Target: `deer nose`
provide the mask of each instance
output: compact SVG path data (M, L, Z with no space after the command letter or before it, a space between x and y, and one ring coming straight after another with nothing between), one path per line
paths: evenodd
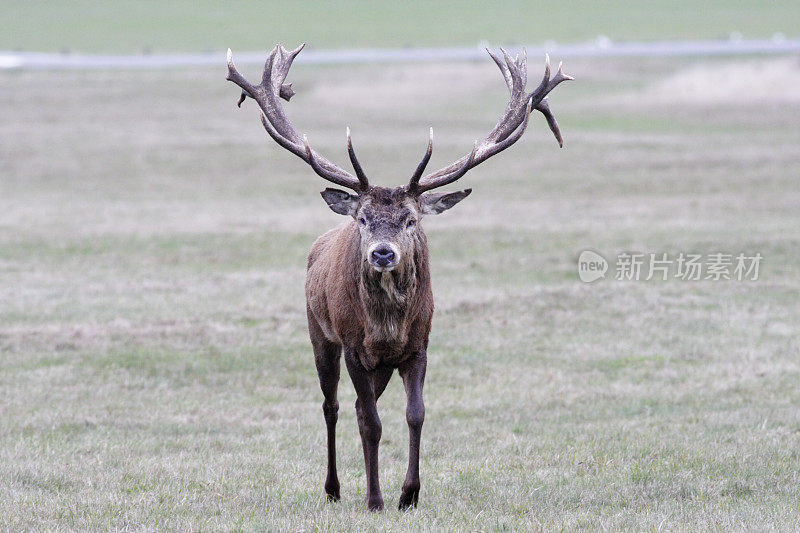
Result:
M373 262L379 266L384 267L392 263L395 259L395 254L393 250L387 246L380 246L371 252Z

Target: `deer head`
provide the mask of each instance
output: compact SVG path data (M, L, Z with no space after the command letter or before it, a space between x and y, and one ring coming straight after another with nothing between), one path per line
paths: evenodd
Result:
M238 106L248 97L255 99L262 111L262 123L268 134L280 145L305 161L323 179L353 191L327 188L320 194L334 212L353 217L359 226L363 260L378 272L390 271L403 265L411 257L416 243L423 239L419 223L422 216L440 213L452 207L470 194L471 189L447 193L430 191L457 181L469 170L515 143L524 133L532 110L541 111L561 147L563 142L558 125L549 108L546 97L559 83L572 78L563 74L560 63L555 75L551 78L549 60L547 56L544 76L534 92L526 93L527 73L527 58L524 49L521 57L513 58L501 48L502 56L486 50L500 69L510 92L509 103L497 124L481 142L476 141L470 153L442 168L423 176L433 148L433 131L431 127L427 150L407 185L391 188L372 186L355 155L349 128L347 128L347 149L355 176L311 149L306 135L299 135L286 116L280 99L288 101L295 94L290 84L283 83L294 60L306 43L291 52L279 45L272 50L266 62L261 83L251 84L236 69L229 48L227 79L242 88Z

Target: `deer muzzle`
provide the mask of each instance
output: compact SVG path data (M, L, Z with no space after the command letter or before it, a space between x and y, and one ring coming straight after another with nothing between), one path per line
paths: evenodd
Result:
M382 242L371 245L367 254L368 261L373 268L380 272L385 272L393 270L398 264L400 259L400 254L395 245L387 242Z

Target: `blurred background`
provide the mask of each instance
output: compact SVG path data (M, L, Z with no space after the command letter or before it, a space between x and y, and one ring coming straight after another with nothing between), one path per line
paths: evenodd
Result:
M0 529L381 529L799 529L800 491L800 269L798 265L800 176L800 5L796 2L420 2L0 2L0 413ZM225 50L230 47L243 75L258 80L267 51L280 41L289 47L309 43L288 76L298 94L285 106L293 124L329 159L346 164L345 126L352 127L354 145L371 181L387 186L405 183L424 151L430 125L437 130L432 169L462 156L493 127L507 103L507 89L483 46L527 47L530 87L543 72L545 51L577 80L560 85L548 99L566 140L561 150L538 114L517 145L472 171L458 184L475 189L471 197L440 217L426 219L437 308L429 352L420 508L408 513L364 513L365 476L348 377L340 385L339 461L343 500L334 506L323 501L325 438L318 385L306 329L303 288L306 253L317 235L342 222L317 195L327 184L264 133L252 100L237 109L238 88L226 81ZM578 280L577 256L588 248L612 260L622 253L762 254L759 280L616 281L612 273L590 285ZM381 480L389 510L403 480L407 450L404 390L396 377L382 398Z
M576 43L604 36L614 40L726 39L732 36L746 39L770 38L777 33L797 38L798 6L796 2L743 1L673 2L662 0L640 2L580 0L562 3L511 1L493 6L477 1L431 3L422 1L392 2L345 1L337 2L246 2L178 1L166 3L148 0L137 2L2 2L6 15L0 23L0 50L65 51L88 53L162 53L237 50L259 50L272 47L275 42L293 43L306 41L319 48L470 46L482 41L503 45L540 44L546 41Z

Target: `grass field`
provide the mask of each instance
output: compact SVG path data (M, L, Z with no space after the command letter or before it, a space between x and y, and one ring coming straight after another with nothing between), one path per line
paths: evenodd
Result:
M497 44L542 43L546 40L578 42L604 35L617 40L683 39L690 38L719 39L737 32L747 38L769 38L777 31L796 38L800 24L800 6L797 1L743 0L658 0L643 2L581 0L565 2L506 1L500 5L474 0L463 2L427 2L420 0L399 2L352 0L333 2L314 2L306 0L257 2L235 1L173 1L99 2L84 0L61 2L0 0L0 50L142 53L186 51L262 50L282 41L289 47L308 40L311 46L322 48L474 45L484 40Z
M325 184L297 159L273 145L262 130L251 102L238 111L236 87L224 81L224 70L0 73L0 529L528 530L532 529L789 530L800 528L800 265L800 191L798 63L796 57L737 61L570 61L565 70L579 80L558 88L550 99L567 141L560 151L538 115L522 142L462 179L474 195L448 213L427 221L437 307L429 353L420 508L403 514L394 510L405 470L407 443L402 385L395 376L379 405L383 423L381 478L388 510L378 515L364 511L365 476L349 380L343 375L338 436L343 501L332 505L323 501L324 433L321 400L306 331L302 286L306 251L317 235L340 221L316 194ZM505 87L489 59L480 64L298 68L290 75L298 94L288 107L293 121L325 155L345 163L344 129L349 123L362 164L377 183L402 184L421 156L430 124L436 128L435 168L455 158L490 129L505 105ZM759 252L765 257L758 282L578 282L576 257L587 246L612 257L620 252ZM542 63L531 58L531 78L537 78Z

